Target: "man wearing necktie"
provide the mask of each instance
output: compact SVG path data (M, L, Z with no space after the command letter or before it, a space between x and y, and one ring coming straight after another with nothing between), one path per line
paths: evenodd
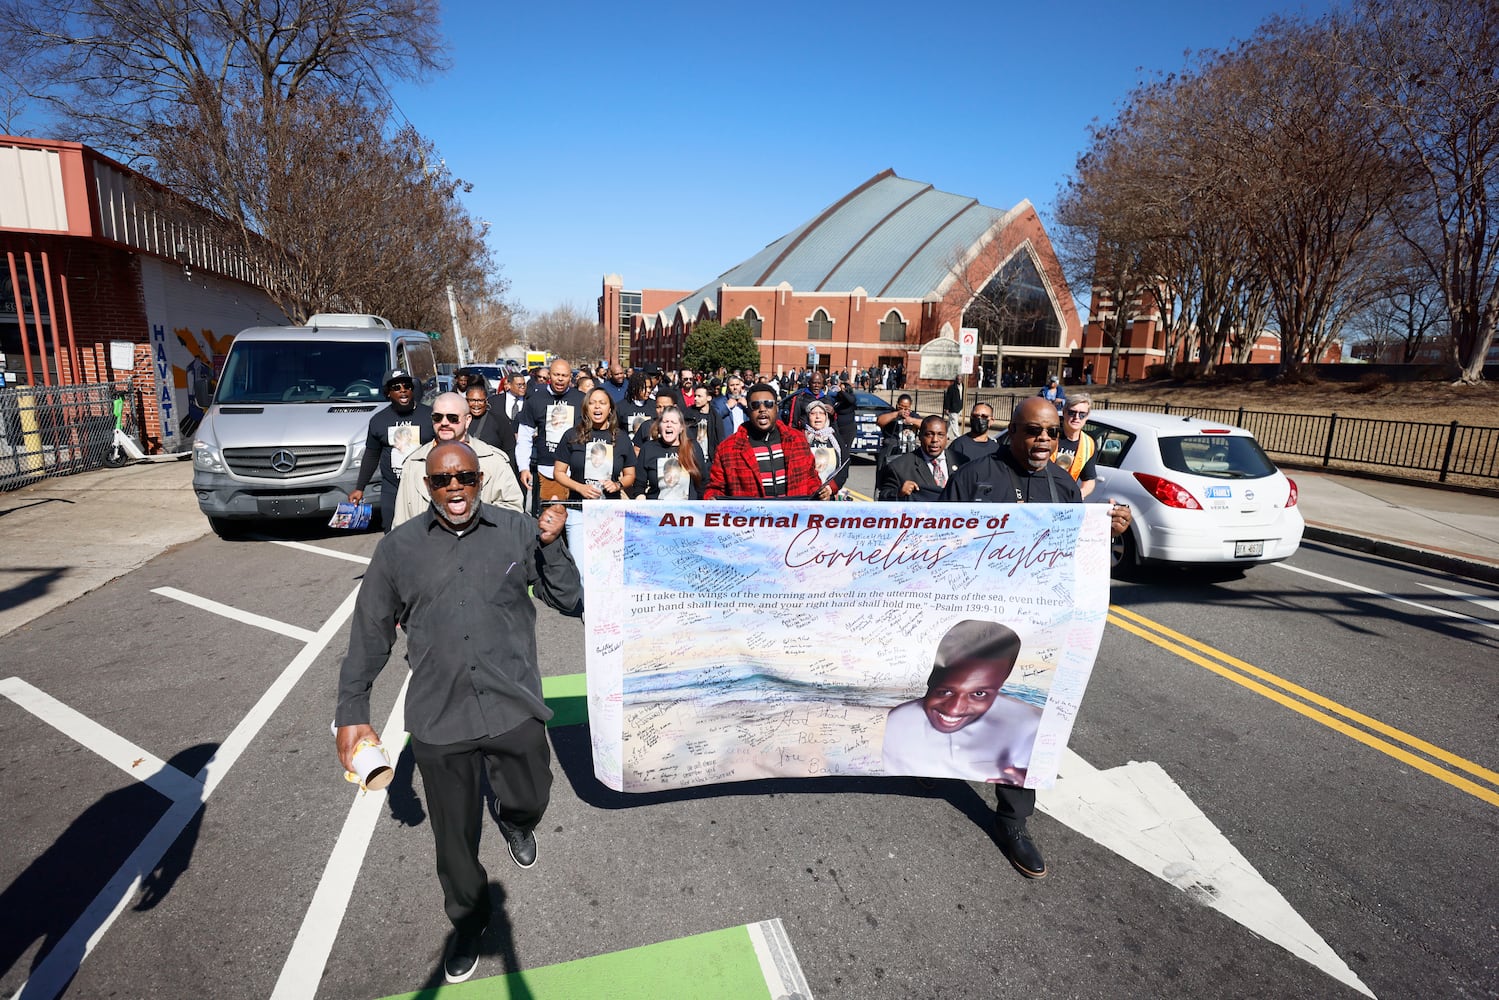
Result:
M946 452L948 424L942 416L932 415L925 418L920 425L918 450L893 458L883 467L877 479L876 496L878 500L900 500L935 501L958 465Z
M526 394L526 376L522 374L512 374L507 381L507 390L504 397L505 413L513 428L517 421L519 412L524 403Z

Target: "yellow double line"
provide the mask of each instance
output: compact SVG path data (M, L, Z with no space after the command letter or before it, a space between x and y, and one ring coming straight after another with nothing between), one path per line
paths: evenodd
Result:
M1155 645L1346 736L1417 769L1494 806L1499 806L1499 774L1482 766L1347 707L1303 687L1118 606L1110 604L1109 622ZM1487 787L1456 772L1465 772L1494 787Z

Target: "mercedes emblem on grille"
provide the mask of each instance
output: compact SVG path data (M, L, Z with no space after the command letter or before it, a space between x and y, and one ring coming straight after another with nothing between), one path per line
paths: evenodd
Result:
M271 468L279 473L285 474L290 472L296 467L297 459L295 453L287 449L281 449L272 454L270 461Z

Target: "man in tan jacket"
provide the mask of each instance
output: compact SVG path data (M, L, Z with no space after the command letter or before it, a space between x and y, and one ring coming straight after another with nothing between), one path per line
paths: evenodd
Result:
M482 502L522 511L522 492L506 456L499 450L481 441L470 439L468 433L472 418L465 397L455 392L440 394L431 405L436 440L418 448L407 457L391 514L391 526L395 527L426 510L431 500L424 478L425 462L428 454L436 444L454 440L467 443L477 456L483 479L479 495ZM405 471L412 473L408 481Z

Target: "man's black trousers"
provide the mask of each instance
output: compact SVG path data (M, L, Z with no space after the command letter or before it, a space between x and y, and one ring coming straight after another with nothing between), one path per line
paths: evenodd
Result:
M1035 790L1000 784L995 784L996 798L996 815L999 822L1012 825L1024 825L1027 818L1034 812L1035 798Z
M543 723L533 718L498 736L452 744L426 744L412 737L411 745L421 776L436 849L436 864L448 918L460 932L476 932L489 922L490 908L487 873L478 856L484 814L480 772L487 773L501 821L529 832L539 823L548 804L552 779L550 750Z

